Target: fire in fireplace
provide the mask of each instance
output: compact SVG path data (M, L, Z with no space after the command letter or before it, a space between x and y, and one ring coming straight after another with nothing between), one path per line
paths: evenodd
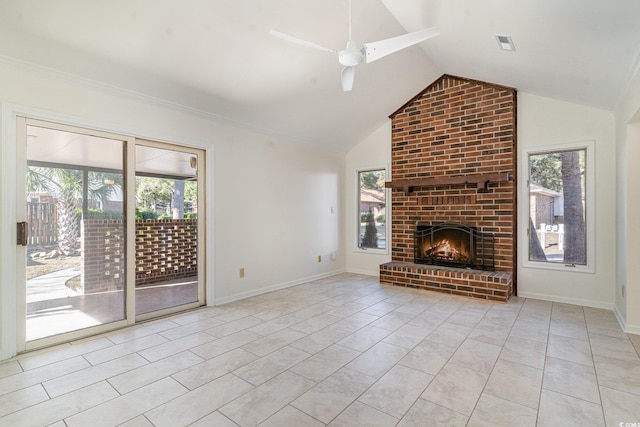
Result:
M495 269L494 234L480 232L474 227L452 223L443 223L429 224L418 223L414 235L414 262L417 263L493 271Z

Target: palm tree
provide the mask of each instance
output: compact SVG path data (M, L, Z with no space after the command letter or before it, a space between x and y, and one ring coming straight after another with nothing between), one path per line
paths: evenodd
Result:
M79 224L77 211L79 198L84 197L84 179L85 171L77 169L69 169L28 166L27 171L27 187L29 191L44 191L56 194L57 204L57 213L58 245L59 252L67 256L76 254L80 251L79 236ZM91 197L105 202L118 187L122 188L122 174L98 172L87 172L88 184L86 197Z
M59 251L65 255L71 255L79 252L77 208L77 198L82 194L83 184L82 171L78 170L40 167L29 167L27 175L27 188L31 191L40 191L55 192L57 201L57 215L58 243Z
M105 204L117 190L121 190L123 187L123 173L113 173L93 171L88 171L88 196L90 199L99 200L104 207Z

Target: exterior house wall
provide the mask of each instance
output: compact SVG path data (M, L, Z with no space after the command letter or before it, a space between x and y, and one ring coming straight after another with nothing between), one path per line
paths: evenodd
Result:
M554 214L554 198L550 196L542 194L535 194L530 197L530 207L532 212L531 217L536 229L539 229L540 225L543 224L551 225L555 223Z

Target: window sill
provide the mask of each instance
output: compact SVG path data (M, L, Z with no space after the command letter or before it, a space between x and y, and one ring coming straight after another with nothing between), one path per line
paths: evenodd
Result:
M524 268L543 270L549 270L560 271L570 273L574 273L595 274L595 268L591 265L579 265L560 263L541 262L529 261L525 261L521 264L523 269Z
M360 253L373 254L384 255L388 255L389 253L388 249L381 249L367 248L355 247L353 252Z

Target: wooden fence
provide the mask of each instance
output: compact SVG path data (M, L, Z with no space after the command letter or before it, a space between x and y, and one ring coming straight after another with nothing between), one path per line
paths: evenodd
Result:
M53 244L57 242L57 233L56 208L55 204L45 203L36 203L28 202L26 205L26 220L28 225L27 230L27 245L42 245Z

